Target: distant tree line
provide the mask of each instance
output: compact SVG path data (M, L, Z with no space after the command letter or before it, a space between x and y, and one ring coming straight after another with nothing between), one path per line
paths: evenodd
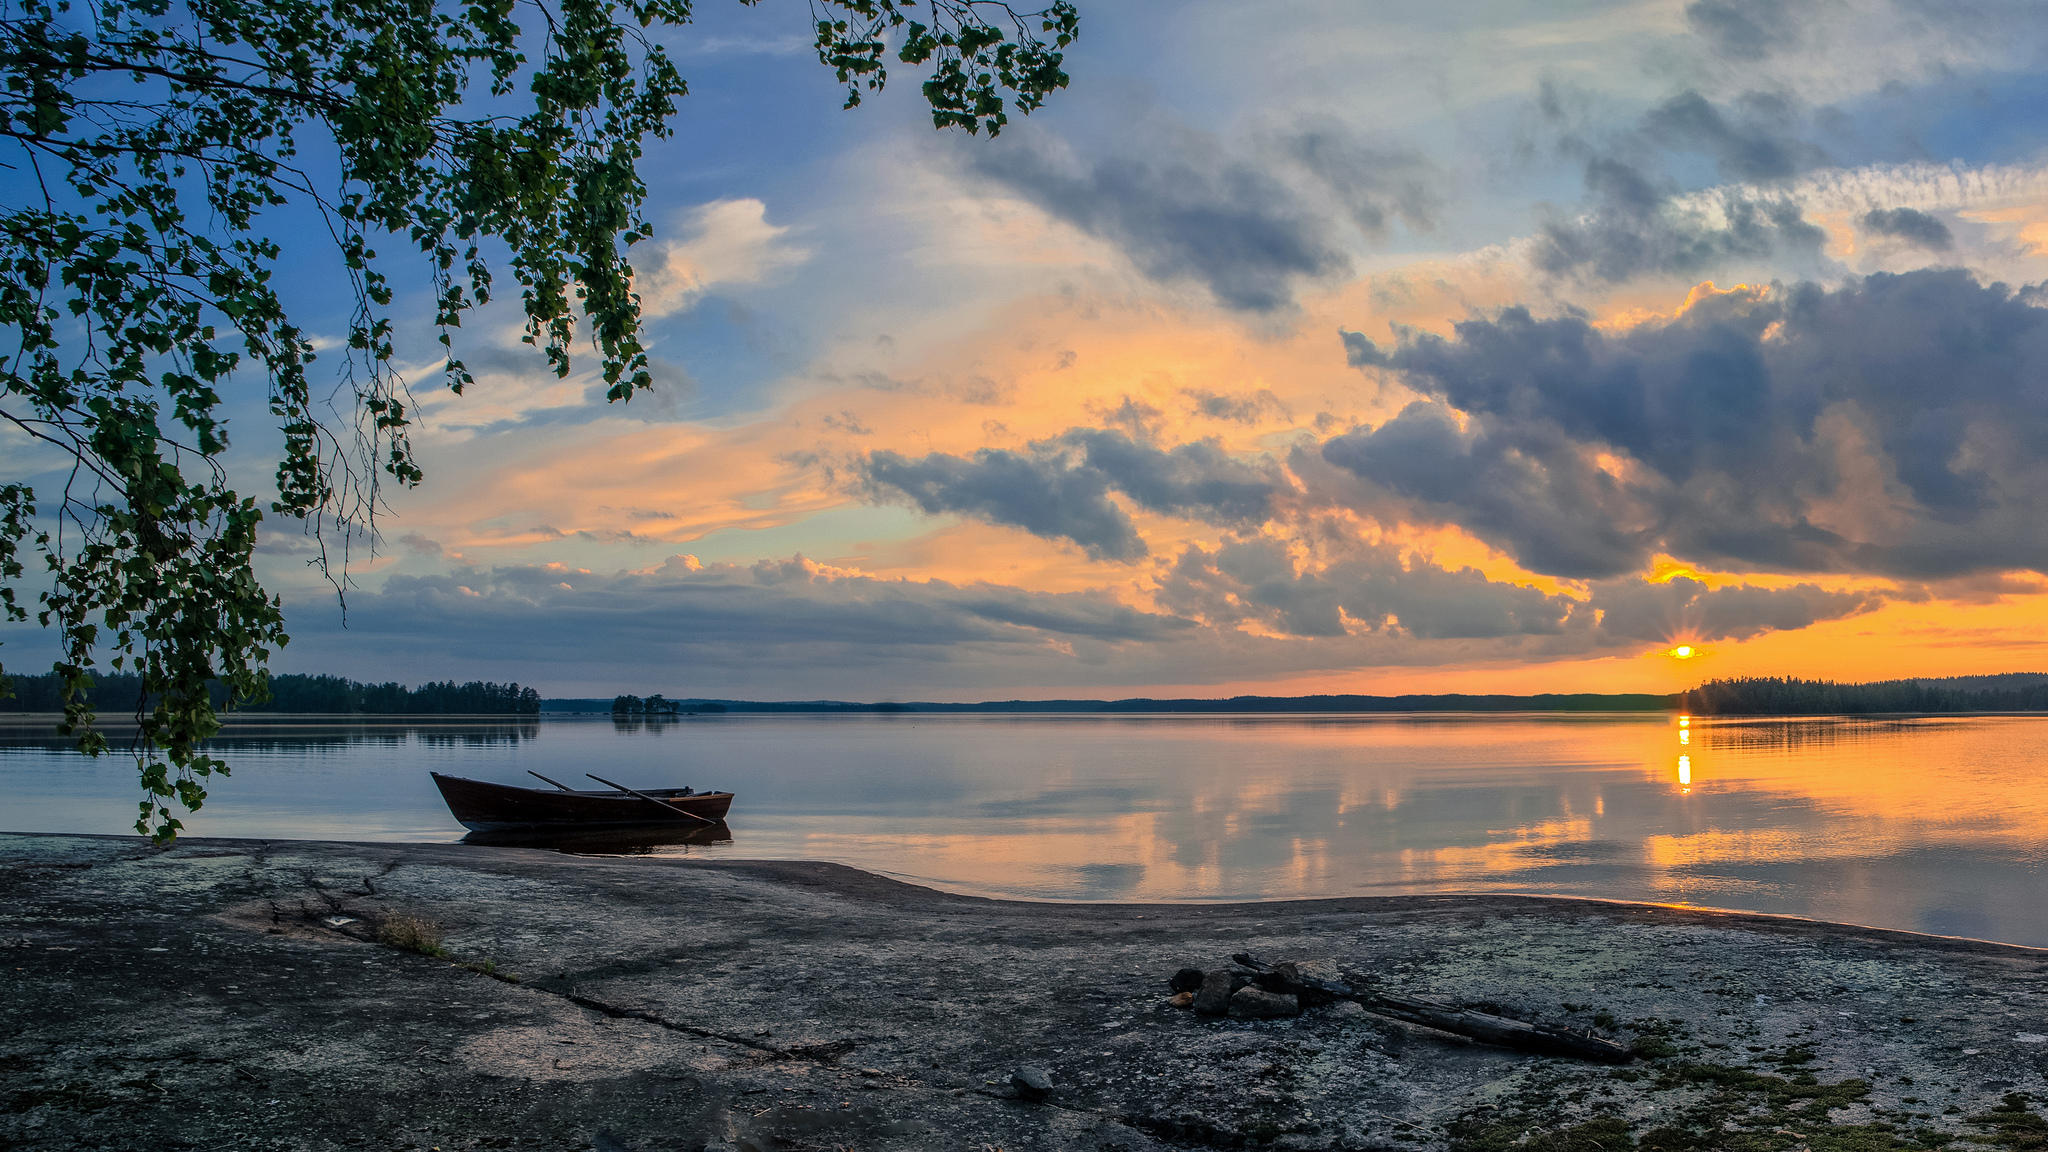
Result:
M1773 677L1751 677L1709 681L1681 695L1682 708L1699 715L1797 715L2048 711L2048 674L2019 673L2002 675L1909 679L1853 683Z
M721 713L844 713L875 714L941 713L1183 713L1206 714L1264 713L1501 712L1526 711L1581 712L1665 712L1679 706L1677 694L1585 694L1495 695L1458 694L1386 696L1334 695L1287 697L1240 696L1224 699L1063 699L962 702L863 702L828 700L762 701L722 699L615 696L608 708L615 716ZM546 712L603 712L608 706L603 698L551 698L543 702Z
M699 701L687 701L669 700L658 693L644 698L634 695L620 695L615 697L610 708L612 715L619 717L651 717L678 716L686 712L724 712L727 708L722 704Z
M334 676L285 674L269 677L269 699L256 703L245 702L234 707L236 713L282 713L416 715L537 715L541 708L539 691L514 683L438 681L410 688L395 682L371 684ZM10 676L12 693L0 700L0 712L62 712L62 679L53 674ZM132 709L141 690L138 677L129 673L95 675L89 693L95 708L116 716ZM225 709L228 695L221 685L211 685L216 707Z

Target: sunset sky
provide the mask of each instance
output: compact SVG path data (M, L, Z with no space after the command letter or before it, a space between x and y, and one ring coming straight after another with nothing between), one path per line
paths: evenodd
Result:
M1071 89L992 140L933 132L909 81L851 112L808 50L802 5L710 3L673 43L693 91L644 164L659 236L634 252L658 370L654 392L608 406L588 364L557 380L500 311L464 328L478 385L459 398L437 389L431 333L411 327L425 486L393 496L376 559L358 558L345 621L295 524L271 524L263 572L286 599L293 640L274 667L382 679L518 679L549 694L882 699L1408 691L1669 691L1715 675L1780 674L1848 679L2048 668L2048 111L2048 23L2037 0L1373 0L1367 3L1084 0ZM339 330L327 250L313 244L286 272L308 318ZM273 447L253 402L233 426L252 477ZM43 642L14 632L9 661Z

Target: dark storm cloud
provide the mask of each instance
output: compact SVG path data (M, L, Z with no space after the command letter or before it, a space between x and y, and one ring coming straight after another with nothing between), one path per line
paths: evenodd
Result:
M930 514L957 513L1020 528L1040 536L1071 540L1094 558L1133 561L1148 553L1130 517L1109 498L1114 490L1146 510L1227 525L1254 525L1270 516L1274 498L1290 484L1271 460L1246 461L1230 456L1213 442L1203 441L1162 449L1118 431L1079 428L1032 445L1026 452L985 448L968 457L936 452L915 460L890 451L873 452L865 460L862 477L871 496L906 501Z
M1319 127L1267 139L1236 155L1210 136L1173 130L1129 141L1113 155L1087 161L1060 151L1043 136L1023 133L972 153L974 170L1053 215L1118 246L1146 275L1161 281L1196 281L1227 307L1261 313L1291 306L1296 284L1347 272L1342 221L1375 238L1397 217L1414 227L1426 227L1436 202L1434 172L1412 153L1371 149L1337 128Z
M1959 270L1869 276L1830 290L1813 285L1702 298L1674 320L1608 333L1577 314L1541 320L1522 308L1457 325L1453 338L1412 335L1388 351L1353 333L1345 342L1353 363L1391 368L1426 397L1379 427L1354 429L1323 444L1319 458L1367 485L1353 500L1380 500L1465 526L1539 572L1596 579L1639 569L1660 551L1698 562L1796 571L1861 571L1917 580L2001 568L2048 569L2048 526L2033 511L2048 494L2048 311L2003 285L1981 285Z
M1402 556L1392 547L1353 544L1340 557L1316 569L1303 568L1277 540L1253 539L1225 543L1214 550L1189 547L1160 582L1159 605L1221 628L1252 622L1288 636L1326 638L1359 633L1394 634L1420 641L1552 637L1557 644L1581 651L1664 642L1676 637L1713 641L1744 639L1773 630L1793 629L1870 610L1882 602L1875 594L1829 591L1808 583L1784 589L1735 584L1714 589L1689 577L1654 583L1629 579L1595 582L1584 600L1488 578L1472 568L1450 569Z
M1948 251L1953 245L1953 236L1947 225L1937 218L1925 212L1910 208L1873 209L1861 217L1861 223L1866 230L1897 239L1934 251Z

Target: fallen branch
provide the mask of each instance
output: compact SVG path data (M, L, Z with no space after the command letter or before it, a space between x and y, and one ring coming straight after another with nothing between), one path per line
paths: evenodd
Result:
M1629 1048L1591 1033L1553 1024L1534 1024L1416 997L1376 992L1347 982L1306 976L1289 963L1267 964L1247 954L1236 954L1232 960L1254 974L1255 982L1272 991L1304 997L1304 1003L1341 998L1358 1003L1370 1013L1416 1024L1490 1044L1538 1054L1563 1056L1609 1063L1626 1063L1634 1058Z

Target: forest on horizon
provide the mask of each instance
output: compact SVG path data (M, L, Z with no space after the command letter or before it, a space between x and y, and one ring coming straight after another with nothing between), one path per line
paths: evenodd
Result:
M538 690L515 683L435 681L410 688L396 682L367 683L330 675L279 674L269 677L269 698L261 702L239 704L228 710L225 689L217 683L211 686L216 705L225 715L298 713L353 715L538 715L542 704ZM12 676L0 688L0 712L51 713L63 711L62 680L56 673ZM97 711L113 714L132 709L140 695L140 679L129 673L95 674L89 698Z
M541 713L621 712L620 702L641 701L634 714L807 713L880 714L921 713L1049 713L1220 714L1452 712L1494 713L1524 711L1569 713L1682 711L1701 716L1856 715L1895 713L1973 713L2048 712L2048 673L2010 673L1849 683L1782 677L1739 677L1710 680L1681 693L1315 695L1283 697L1068 699L957 702L755 701L693 697L543 698L537 689L515 683L431 681L412 688L396 682L368 683L330 675L281 674L269 678L269 700L238 705L229 714L420 715L537 715ZM52 674L7 677L0 713L61 713L61 678ZM95 709L114 714L133 707L140 687L136 676L117 673L95 677L90 696Z

